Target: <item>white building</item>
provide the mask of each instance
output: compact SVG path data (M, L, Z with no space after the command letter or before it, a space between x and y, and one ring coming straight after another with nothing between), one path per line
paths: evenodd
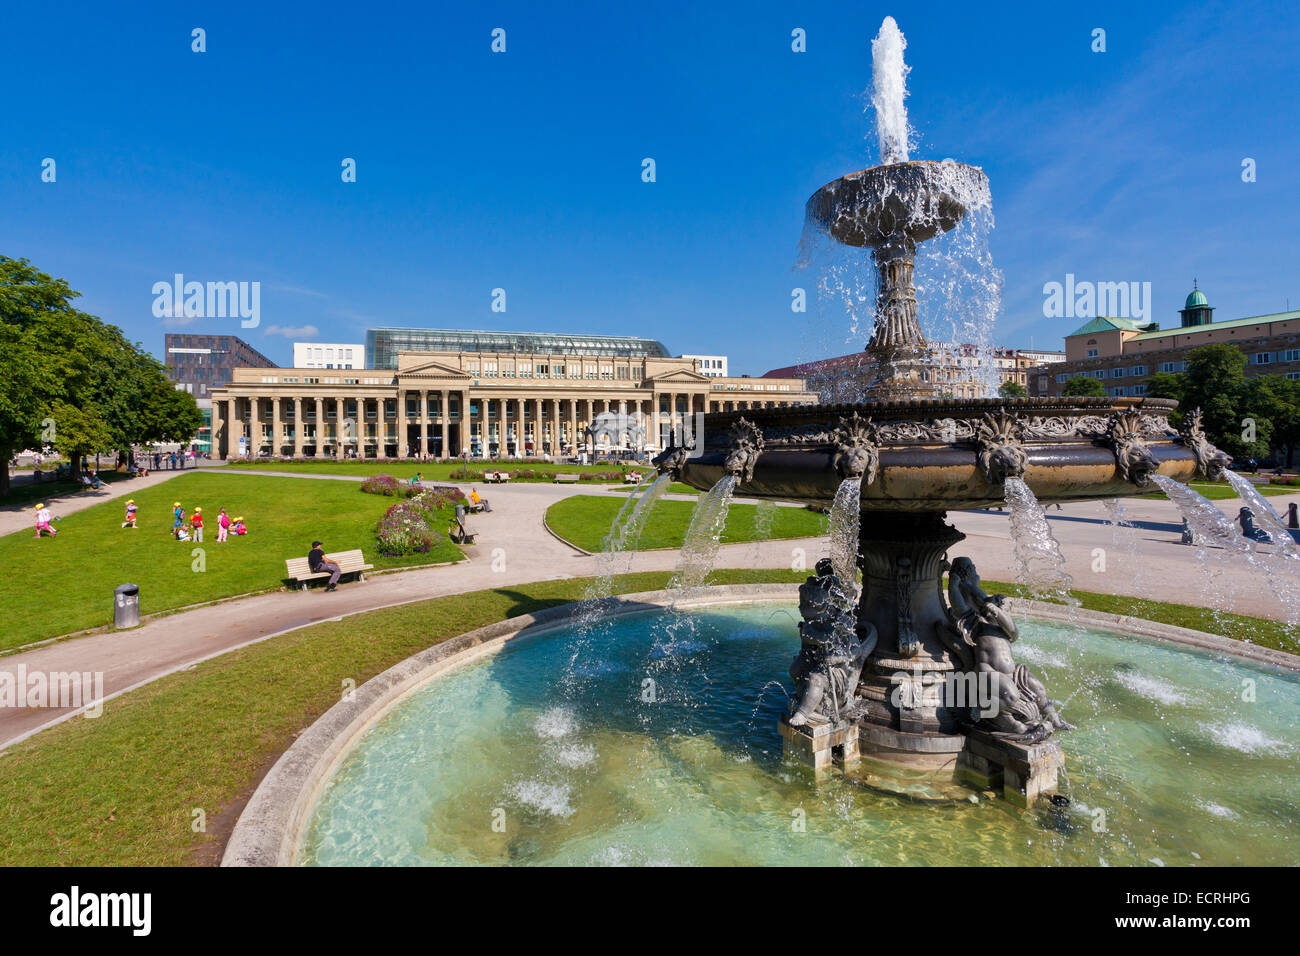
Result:
M695 370L702 375L713 378L721 378L728 377L728 360L726 355L703 355L683 354L681 358L693 361Z
M295 342L293 346L294 368L332 369L362 369L366 368L365 357L365 348L363 344L339 344Z

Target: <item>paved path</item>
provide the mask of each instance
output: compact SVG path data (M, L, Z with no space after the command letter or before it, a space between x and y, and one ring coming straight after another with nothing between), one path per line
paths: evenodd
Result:
M376 575L363 584L344 584L335 592L274 592L157 618L130 632L96 634L43 646L0 659L0 671L78 671L103 672L105 693L116 693L236 647L289 629L354 612L481 589L510 587L534 581L589 576L595 571L598 558L581 554L545 531L541 518L549 504L575 493L573 486L522 484L478 488L493 503L493 512L470 517L480 543L467 549L471 560L457 565ZM1172 503L1135 499L1125 504L1130 518L1140 523L1133 554L1114 548L1105 510L1100 503L1066 505L1048 516L1078 588L1183 603L1206 603L1194 549L1177 543L1179 522ZM951 514L949 519L968 536L951 553L972 557L984 578L1013 581L1016 574L1007 516L992 511ZM715 565L720 568L791 567L795 549L802 549L807 568L828 551L826 538L759 542L722 546ZM1231 600L1215 599L1231 610L1274 618L1283 617L1274 598L1248 568L1226 569L1233 583ZM58 709L0 709L0 741L10 742L60 715ZM677 564L677 551L655 551L627 555L618 570L670 570ZM1093 573L1096 547L1106 549L1106 571ZM309 479L362 480L355 476L300 476ZM1218 503L1232 514L1240 503L1234 500ZM1284 508L1289 498L1274 499L1275 507ZM576 491L604 493L600 487ZM237 473L255 476L259 473L240 469Z
M130 497L144 489L185 473L192 473L195 468L153 471L148 476L102 483L99 490L80 491L53 497L47 502L55 517L61 517L116 498ZM34 501L29 503L0 505L0 536L22 530L34 533Z

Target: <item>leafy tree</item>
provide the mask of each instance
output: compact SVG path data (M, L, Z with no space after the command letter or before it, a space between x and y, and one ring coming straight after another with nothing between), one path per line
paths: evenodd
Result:
M1106 395L1105 387L1100 380L1089 376L1079 375L1071 378L1066 381L1063 391L1063 395L1069 397L1087 397L1091 396L1102 397Z
M1013 380L1007 380L1000 385L999 390L999 395L1004 398L1009 398L1028 397L1028 392L1025 386Z
M202 417L191 395L175 390L160 362L125 337L121 330L72 307L77 294L66 282L39 271L26 260L0 256L0 461L6 462L21 448L50 444L70 456L74 474L79 471L82 455L116 449L121 457L136 443L159 441L189 441L201 425ZM0 469L0 497L8 492L8 468Z

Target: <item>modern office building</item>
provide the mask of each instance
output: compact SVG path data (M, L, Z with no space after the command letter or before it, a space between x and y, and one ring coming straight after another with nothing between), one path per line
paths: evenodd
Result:
M166 333L164 348L164 361L169 377L177 387L191 393L204 417L203 426L190 445L206 452L210 447L212 406L210 393L230 381L236 369L278 367L269 359L237 336L187 333Z
M931 364L923 374L924 381L936 381L940 397L975 398L995 390L1008 380L1030 389L1030 370L1040 363L1042 355L1064 355L1060 353L1025 352L1013 349L995 347L983 349L967 344L930 343ZM876 362L867 352L856 353L776 369L766 373L764 377L791 377L804 379L809 390L818 394L822 403L856 402L870 399L870 386L876 374Z
M1213 309L1202 290L1194 288L1187 298L1177 328L1161 330L1158 323L1098 316L1065 337L1066 357L1064 362L1035 372L1040 395L1060 396L1070 378L1082 375L1100 380L1112 396L1144 396L1150 376L1158 372L1175 373L1186 371L1187 352L1203 345L1231 343L1247 357L1246 375L1280 374L1293 379L1300 379L1300 310L1219 322L1212 321Z
M367 331L365 347L370 369L398 370L398 352L459 353L482 352L513 354L562 356L566 355L668 358L672 354L657 340L634 337L553 333L520 333L474 330L375 328Z
M396 366L355 371L251 368L238 370L229 385L213 396L216 457L268 455L303 457L531 457L573 455L583 450L652 453L660 449L672 429L696 430L692 413L809 404L818 401L799 378L710 378L695 370L693 360L674 357L655 340L604 336L521 335L502 338L496 333L377 329L367 333L367 350L374 363ZM640 426L617 449L605 444L592 447L583 431L599 414L621 413ZM443 341L476 346L452 351L392 349L396 343L416 342L426 346Z
M318 343L296 342L293 345L293 367L298 368L323 369L362 369L366 368L364 343Z
M728 378L728 358L724 355L712 355L684 354L682 358L694 361L696 370L707 377L716 378Z

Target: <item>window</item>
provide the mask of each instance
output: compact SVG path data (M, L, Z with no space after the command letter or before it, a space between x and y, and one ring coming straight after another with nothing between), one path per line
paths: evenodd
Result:
M1132 367L1129 371L1130 376L1144 376L1148 374L1147 366L1143 365L1137 365Z
M1279 361L1284 362L1291 362L1300 361L1300 349L1291 349L1280 352Z
M1253 354L1252 359L1253 364L1261 365L1270 364L1272 363L1272 352L1260 352Z
M1121 378L1125 376L1126 370L1122 367L1116 367L1111 369L1111 378Z
M1136 396L1142 396L1146 394L1147 390L1146 384L1137 384L1132 387L1133 394Z
M1172 361L1159 364L1159 371L1163 373L1172 374L1180 373L1186 370L1186 361Z
M1099 353L1098 349L1092 348L1087 350L1086 357L1091 358L1098 357Z
M1294 380L1300 380L1300 372L1287 372L1286 375L1287 379Z
M1105 370L1097 370L1092 373L1092 377L1101 380L1105 378Z

